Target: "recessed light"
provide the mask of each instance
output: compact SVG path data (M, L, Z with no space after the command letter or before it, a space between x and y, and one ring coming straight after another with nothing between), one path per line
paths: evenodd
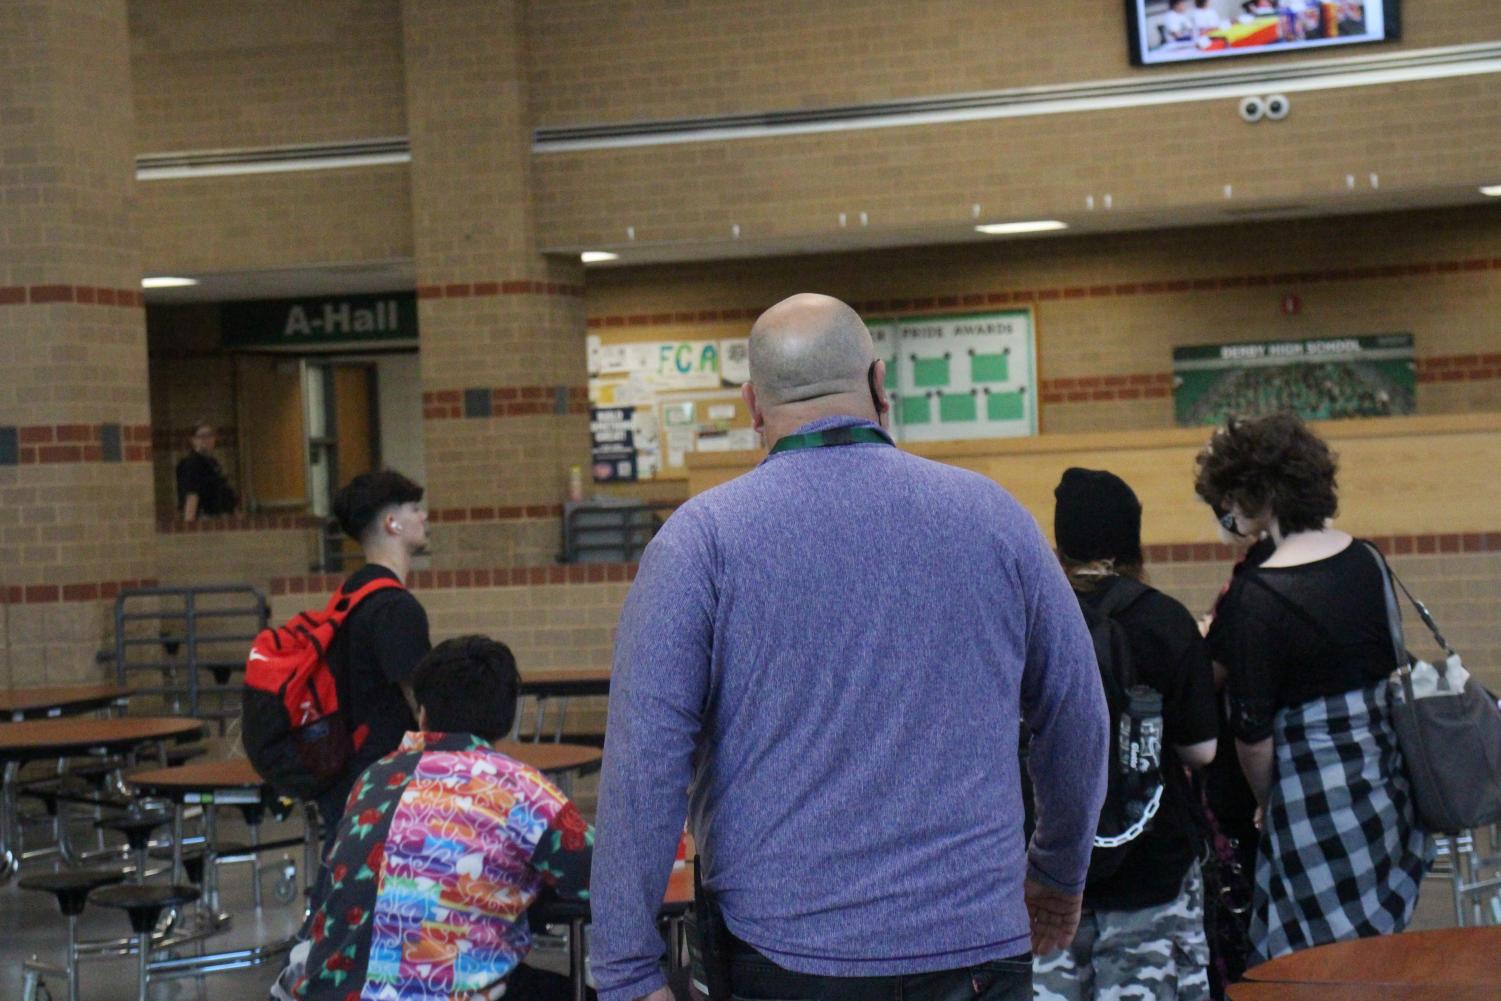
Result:
M1479 190L1482 195L1493 197L1501 197L1501 183L1494 185L1481 186Z
M619 255L615 253L604 251L585 251L580 254L580 261L585 264L598 263L614 261L619 259Z
M1011 235L1062 230L1068 228L1066 223L1056 220L1035 220L1015 222L983 224L975 226L976 231L988 235Z
M165 276L150 276L142 279L141 284L143 288L151 289L195 286L200 283L195 279L185 277Z

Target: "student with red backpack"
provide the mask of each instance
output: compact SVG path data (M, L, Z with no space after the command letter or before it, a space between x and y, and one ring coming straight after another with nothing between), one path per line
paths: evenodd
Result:
M248 661L243 737L248 755L260 774L282 793L317 802L326 839L336 829L354 781L370 765L396 749L416 723L410 687L411 673L431 648L426 612L405 587L414 556L427 544L427 516L421 505L424 488L394 470L385 470L358 475L335 496L334 511L342 531L361 544L366 563L346 580L321 612L304 612L279 629L265 631L257 637Z

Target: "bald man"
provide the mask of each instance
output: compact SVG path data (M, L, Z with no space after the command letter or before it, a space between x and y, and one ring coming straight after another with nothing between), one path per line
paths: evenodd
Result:
M666 998L656 917L685 815L690 816L707 891L728 932L717 941L730 994L740 999L1030 1000L1030 948L1049 952L1072 939L1104 787L1108 723L1093 650L1079 607L1035 521L996 484L972 473L904 453L891 445L882 362L859 315L838 299L803 293L771 307L752 328L746 401L770 454L755 470L681 505L648 547L626 602L617 634L591 888L594 904L593 969L601 1001ZM1018 761L1019 726L1027 725L1039 823L1029 844L1024 837Z

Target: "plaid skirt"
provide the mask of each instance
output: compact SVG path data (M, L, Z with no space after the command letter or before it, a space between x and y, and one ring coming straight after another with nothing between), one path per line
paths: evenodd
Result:
M1433 843L1419 824L1390 713L1388 686L1384 683L1280 710L1274 720L1275 767L1258 854L1251 922L1252 964L1305 948L1336 941L1402 931L1410 919L1422 877L1433 859Z

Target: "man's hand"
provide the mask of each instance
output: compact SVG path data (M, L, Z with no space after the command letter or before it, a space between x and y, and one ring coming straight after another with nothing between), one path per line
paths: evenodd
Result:
M1024 898L1029 917L1031 934L1031 950L1034 955L1041 956L1068 946L1075 936L1082 911L1082 894L1070 894L1043 886L1028 878L1024 887Z

